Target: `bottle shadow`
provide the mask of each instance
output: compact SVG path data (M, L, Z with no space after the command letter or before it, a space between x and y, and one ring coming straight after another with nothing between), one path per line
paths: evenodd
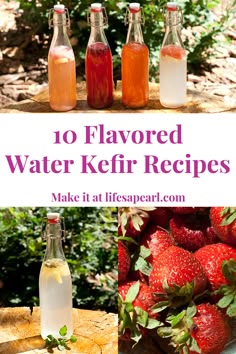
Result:
M5 342L0 344L0 353L3 354L14 354L23 353L32 350L39 350L45 348L45 342L39 334L38 336L34 336L21 339L18 339L10 341ZM53 351L50 352L53 353ZM45 351L46 353L46 348Z

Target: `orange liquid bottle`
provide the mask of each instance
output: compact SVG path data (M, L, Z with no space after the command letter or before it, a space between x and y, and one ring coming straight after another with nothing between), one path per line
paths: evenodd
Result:
M76 69L74 53L67 34L68 20L68 13L64 6L65 5L56 4L50 14L52 14L49 18L49 26L54 26L54 33L48 56L48 70L49 92L49 103L51 108L56 111L68 111L72 109L76 106Z
M139 3L130 3L127 16L126 17L129 23L129 25L126 43L122 48L121 61L122 90L122 102L126 107L135 108L140 108L147 105L149 98L149 52L148 48L144 42L142 33L141 24L143 20Z

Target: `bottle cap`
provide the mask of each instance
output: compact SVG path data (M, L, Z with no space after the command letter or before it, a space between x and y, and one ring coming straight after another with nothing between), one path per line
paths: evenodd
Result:
M93 3L92 2L91 7L92 12L100 12L102 9L102 4L100 3Z
M52 223L56 223L58 222L60 218L60 214L58 213L47 213L47 219L49 223L54 224Z
M177 11L178 9L178 4L175 2L167 2L167 10L170 11Z
M140 11L140 3L131 3L130 2L129 7L131 13L135 13Z
M65 9L65 6L62 4L58 4L54 5L54 12L58 13L56 14L60 14L64 13Z

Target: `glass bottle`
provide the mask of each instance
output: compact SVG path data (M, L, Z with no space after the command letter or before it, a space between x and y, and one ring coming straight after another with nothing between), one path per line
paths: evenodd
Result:
M69 40L67 32L67 28L69 27L69 19L68 10L61 4L57 4L50 10L49 17L49 28L53 27L54 29L53 36L48 55L48 70L49 92L49 103L52 109L56 111L68 111L72 109L76 106L76 67L74 53Z
M125 106L132 108L139 108L147 105L149 97L149 52L148 48L144 42L141 26L144 22L144 17L139 3L130 3L127 12L125 22L129 24L126 42L122 49L121 60L122 93L122 101Z
M168 2L166 7L165 20L166 29L165 34L160 52L160 101L163 106L169 108L175 108L183 106L186 102L187 55L182 42L180 32L180 25L182 21L182 14L176 2Z
M102 109L111 106L113 102L113 77L112 54L106 37L104 31L104 27L107 23L107 18L105 10L100 3L92 3L88 15L88 22L91 26L91 31L86 51L85 66L87 93L87 100L88 104L91 108Z
M41 332L41 336L45 339L50 333L55 337L59 337L59 329L65 325L67 326L67 336L71 335L73 331L72 320L72 284L70 271L63 252L62 243L62 233L60 217L58 213L47 213L46 226L42 234L43 238L47 240L47 244L46 251L40 272L39 281L40 316ZM65 229L63 231L65 234Z

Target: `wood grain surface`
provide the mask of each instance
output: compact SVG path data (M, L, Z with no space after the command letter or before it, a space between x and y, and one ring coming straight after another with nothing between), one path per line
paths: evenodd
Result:
M35 354L42 354L51 353L45 347L45 343L40 334L40 309L36 307L33 310L32 316L29 307L21 307L17 308L0 308L0 354L16 354L20 353ZM77 338L77 342L73 344L69 344L70 350L63 351L63 353L79 354L117 354L118 350L117 327L117 315L100 311L91 311L87 310L73 309L74 334ZM54 348L52 353L62 353L62 352Z

